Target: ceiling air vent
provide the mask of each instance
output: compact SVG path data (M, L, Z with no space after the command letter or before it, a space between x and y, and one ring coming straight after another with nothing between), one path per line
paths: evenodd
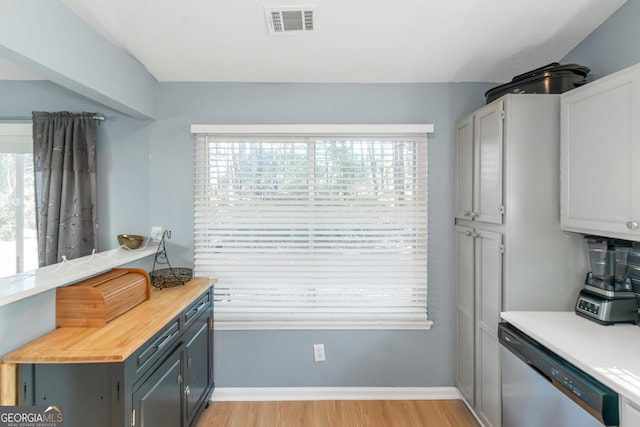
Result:
M265 6L265 11L270 34L291 34L311 31L314 29L315 13L316 6Z

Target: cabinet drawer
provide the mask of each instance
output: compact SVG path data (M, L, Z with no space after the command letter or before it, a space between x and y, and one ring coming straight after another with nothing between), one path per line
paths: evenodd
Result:
M136 359L136 371L139 371L162 354L162 350L177 340L180 330L179 321L177 318L171 322L144 347L138 352Z
M211 300L210 291L208 291L200 297L188 307L185 310L183 315L185 326L187 326L203 312L210 308L211 304Z

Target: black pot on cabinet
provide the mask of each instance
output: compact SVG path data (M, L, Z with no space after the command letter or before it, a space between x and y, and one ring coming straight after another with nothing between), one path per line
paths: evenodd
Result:
M559 94L583 85L587 82L586 78L591 69L584 66L576 64L570 64L562 65L555 62L519 75L515 76L512 81L495 87L489 90L485 93L486 103L489 103L508 93L549 94Z

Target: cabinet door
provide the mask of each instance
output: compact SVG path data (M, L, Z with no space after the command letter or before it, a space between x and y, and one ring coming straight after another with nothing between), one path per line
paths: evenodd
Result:
M474 115L473 129L474 139L473 155L474 159L474 173L473 210L475 218L478 221L501 224L503 211L502 187L503 179L503 101L496 101L478 110Z
M29 365L30 373L34 381L33 386L33 405L59 405L63 408L64 424L70 426L108 427L120 423L120 419L112 413L112 405L118 405L112 393L117 388L116 381L112 378L113 372L112 365L104 363L86 364L43 364ZM40 425L29 423L10 423L7 425ZM22 388L26 391L28 385L25 381Z
M182 382L181 367L182 347L178 347L154 372L154 373L139 386L133 393L133 404L134 412L132 416L135 427L177 427L182 426Z
M213 381L212 362L212 332L209 326L211 317L203 315L190 327L190 331L193 331L193 338L186 344L185 359L185 389L187 425L191 425L194 417L207 398Z
M454 280L456 292L456 348L455 371L455 383L463 396L472 407L474 404L474 385L475 381L474 360L474 257L474 246L473 229L468 227L455 226L454 255Z
M475 410L486 426L500 426L501 413L500 398L501 392L500 379L499 344L497 337L497 330L502 304L502 235L498 233L475 229L475 249L476 331L476 401Z
M499 342L496 335L491 331L484 328L479 328L477 358L478 356L478 366L477 385L478 389L475 408L476 412L486 427L499 427L501 424L501 388L500 363Z
M640 408L625 398L621 398L620 403L621 408L621 412L620 427L627 427L640 426Z
M502 305L502 234L479 229L475 229L475 273L476 305L476 319L480 327L492 332L497 336L497 327L500 320L500 316Z
M456 124L455 153L455 171L456 176L455 189L455 217L465 219L473 219L472 212L473 214L473 117L469 116Z
M639 106L640 77L638 69L632 72L623 71L562 94L561 101L561 225L565 230L638 240L640 239L640 198L636 195L640 187L640 115Z

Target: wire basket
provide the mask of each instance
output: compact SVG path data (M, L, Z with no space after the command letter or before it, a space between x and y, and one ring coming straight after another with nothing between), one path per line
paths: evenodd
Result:
M154 260L153 266L153 270L149 273L151 285L159 289L161 289L183 285L193 278L193 270L190 268L181 267L173 268L170 263L166 251L165 242L165 238L171 238L171 231L165 230L162 235ZM168 268L156 269L156 264L163 264L168 266Z
M190 268L179 267L175 268L171 268L166 268L155 270L150 273L151 285L159 289L183 285L193 278L193 270Z

